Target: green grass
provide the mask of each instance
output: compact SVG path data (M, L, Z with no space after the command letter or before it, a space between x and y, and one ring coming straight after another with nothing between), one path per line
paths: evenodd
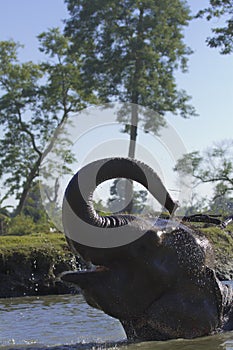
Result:
M15 252L31 256L32 252L42 252L50 254L59 255L63 255L68 252L68 247L64 235L59 233L47 233L49 234L42 233L35 234L20 236L8 235L0 236L0 254L5 256L11 255Z
M201 230L206 236L212 244L215 252L216 258L221 260L223 261L227 259L228 261L231 260L233 261L233 227L229 225L229 226L226 231L216 227L202 228ZM228 233L232 231L232 234Z
M69 249L63 234L55 233L34 233L27 235L10 235L0 236L0 274L2 278L0 285L0 297L9 297L14 296L65 293L70 292L70 288L64 286L56 280L60 273L71 270L75 267L75 260Z
M69 249L67 244L65 238L64 234L58 233L33 233L35 234L18 236L10 235L0 236L0 255L5 255L3 256L11 255L15 252L30 256L32 253L41 252L56 256L64 256L69 253ZM194 225L204 233L213 245L215 252L216 258L225 259L223 258L233 259L233 234L231 235L227 232L229 231L233 232L233 225L229 225L226 230L222 230L219 228L214 226L206 228L201 228L200 225Z

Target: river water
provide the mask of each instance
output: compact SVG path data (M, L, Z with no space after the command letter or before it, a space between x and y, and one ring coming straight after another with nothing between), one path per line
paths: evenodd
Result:
M88 306L81 295L65 295L61 296L31 297L5 299L0 299L0 350L13 349L42 350L46 349L55 350L93 350L97 349L142 350L227 350L233 350L233 331L219 335L212 336L190 340L184 340L180 339L176 340L161 342L149 342L130 344L127 343L124 332L119 322L99 311Z

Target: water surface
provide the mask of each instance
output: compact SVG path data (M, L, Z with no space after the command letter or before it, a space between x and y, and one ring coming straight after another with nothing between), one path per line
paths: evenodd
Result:
M13 349L41 350L48 349L52 350L107 349L131 350L135 349L142 350L233 350L233 332L191 340L183 340L181 339L163 342L149 342L128 344L124 332L119 322L100 311L89 307L85 302L82 296L78 295L66 295L63 296L29 297L8 299L0 299L0 350Z

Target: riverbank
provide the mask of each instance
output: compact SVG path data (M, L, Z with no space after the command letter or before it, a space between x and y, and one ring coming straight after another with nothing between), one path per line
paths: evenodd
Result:
M7 235L5 236L0 236L0 298L23 296L62 294L78 292L72 287L66 285L58 280L58 276L65 271L71 270L76 268L76 263L75 258L69 250L63 234L57 233L50 233L46 234L35 234L20 236ZM216 273L220 280L229 280L233 279L233 227L230 225L228 230L224 230L214 227L202 228L201 230L209 239L212 242L215 253L216 261Z
M57 233L49 233L47 234L35 234L20 236L7 235L5 236L0 236L0 298L11 297L56 294L64 294L74 292L74 288L68 286L58 280L59 274L64 271L70 270L75 268L75 264L74 257L69 250L63 234Z
M215 262L215 269L217 277L221 280L233 280L233 225L229 225L225 230L215 227L202 228L201 230L206 236L212 244L214 252L216 264Z

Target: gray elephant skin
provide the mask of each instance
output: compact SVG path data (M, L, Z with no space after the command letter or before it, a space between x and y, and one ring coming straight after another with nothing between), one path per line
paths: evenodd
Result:
M83 259L90 268L84 270L64 273L61 278L65 282L79 286L88 304L119 320L122 325L129 340L136 341L166 340L176 338L195 338L233 329L233 293L231 288L218 280L215 274L212 248L208 240L199 232L177 221L172 217L177 206L154 171L143 163L125 158L107 158L88 164L75 174L67 186L64 198L63 215L63 224L67 241L70 247L75 254ZM153 219L131 215L117 214L109 216L101 216L93 209L92 196L96 186L105 181L114 178L127 178L141 183L168 211L172 215L170 220L158 218ZM118 234L116 228L123 227L125 231L134 232L136 239L127 243L110 247L92 246L79 241L80 230L87 230L91 228L102 228L105 232ZM67 213L67 206L83 225L75 227ZM90 175L94 177L95 181L89 180ZM98 233L95 240L98 242Z

